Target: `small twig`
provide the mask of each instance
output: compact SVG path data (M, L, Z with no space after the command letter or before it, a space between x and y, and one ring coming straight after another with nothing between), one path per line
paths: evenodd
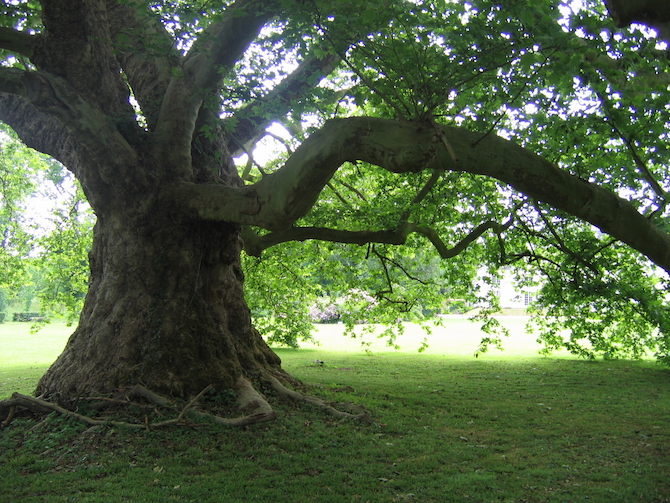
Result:
M447 138L444 132L435 121L434 117L430 116L430 121L436 133L442 142L445 146L450 156L454 162L458 163L459 159L450 143Z
M333 185L331 182L326 182L326 186L332 190L337 198L345 205L350 207L351 206L349 202L345 199Z
M264 133L264 136L269 136L277 141L283 145L289 155L293 155L293 151L288 142L278 135L275 134L266 130Z
M433 170L432 174L428 180L415 196L411 202L410 205L400 218L400 224L408 223L407 222L414 207L419 204L425 199L437 182L442 175L443 171Z
M177 418L177 422L182 421L185 415L205 393L214 388L211 384L206 387L187 404L180 413Z
M359 198L365 202L368 202L368 200L364 194L358 189L352 185L344 181L340 180L338 182L356 194Z

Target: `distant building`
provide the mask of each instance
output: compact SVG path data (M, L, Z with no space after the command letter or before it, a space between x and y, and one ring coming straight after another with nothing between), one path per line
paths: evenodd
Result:
M480 287L480 295L485 298L491 290L499 299L500 307L507 309L513 308L520 309L526 308L535 298L540 286L528 287L521 287L516 283L510 270L505 270L501 278L494 280L492 286L482 280Z

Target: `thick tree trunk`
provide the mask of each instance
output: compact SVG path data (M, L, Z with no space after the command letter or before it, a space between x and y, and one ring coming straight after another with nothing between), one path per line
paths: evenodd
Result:
M78 328L71 337L64 351L38 384L38 394L65 400L89 393L106 393L128 385L140 383L156 391L174 396L191 396L211 384L220 389L233 387L240 376L253 379L265 371L281 377L280 361L252 326L249 309L244 298L240 251L239 229L233 225L209 222L193 223L174 223L160 213L141 224L131 224L124 216L99 218L90 255L92 279Z

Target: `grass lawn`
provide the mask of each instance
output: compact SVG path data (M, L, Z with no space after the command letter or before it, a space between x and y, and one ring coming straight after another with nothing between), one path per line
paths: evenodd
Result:
M46 325L43 329L33 334L31 330L32 323L22 322L8 322L0 324L0 399L7 398L12 392L16 391L26 394L32 393L38 380L48 367L63 349L70 334L74 331L74 327L68 327L63 323L55 323Z
M425 354L415 354L413 344L424 337L416 334L398 342L407 352L382 351L385 342L371 339L371 355L360 350L360 340L338 337L338 326L322 326L317 337L323 344L298 350L277 349L288 371L307 382L321 385L311 391L322 398L366 405L373 413L373 423L365 424L336 420L308 406L273 403L280 415L276 421L234 430L206 425L137 432L113 427L91 432L83 425L52 415L40 424L19 419L0 433L0 500L28 502L373 502L670 502L670 371L650 361L584 361L566 357L538 358L530 338L514 331L507 350L473 357L477 333L460 319L448 319ZM9 335L11 323L0 325L0 364L4 396L21 385L26 392L66 341L62 335ZM522 320L511 319L502 321L520 328Z

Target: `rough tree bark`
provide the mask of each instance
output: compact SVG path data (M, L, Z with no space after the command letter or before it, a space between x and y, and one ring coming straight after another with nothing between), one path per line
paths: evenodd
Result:
M0 118L12 126L26 143L59 159L76 174L98 217L90 257L91 281L79 324L63 352L39 382L37 393L64 401L90 393L106 393L138 383L171 396L191 397L210 384L219 389L234 389L242 376L254 381L269 376L291 383L276 356L253 327L243 291L240 226L234 223L185 218L179 207L160 196L166 188L177 182L208 183L231 187L241 184L222 132L216 128L216 113L202 104L207 91L216 90L221 79L272 14L273 2L241 1L230 7L230 16L211 26L185 58L177 54L167 33L150 17L143 2L87 1L44 0L43 7L44 32L29 38L20 32L3 31L6 46L30 58L37 70L4 69L0 81ZM121 78L124 73L146 117L147 131L138 125L128 102L129 90ZM114 38L123 32L130 42L114 47ZM211 126L208 136L201 133L204 126Z
M256 378L266 371L286 378L280 367L280 360L269 348L251 324L250 312L244 300L243 277L240 261L239 227L229 224L180 221L171 211L160 211L146 221L131 225L115 216L99 218L95 229L94 246L90 254L91 284L78 327L61 355L42 379L38 387L39 394L71 397L93 392L106 392L135 383L143 383L153 390L178 396L192 396L211 383L219 389L232 388L239 375Z

